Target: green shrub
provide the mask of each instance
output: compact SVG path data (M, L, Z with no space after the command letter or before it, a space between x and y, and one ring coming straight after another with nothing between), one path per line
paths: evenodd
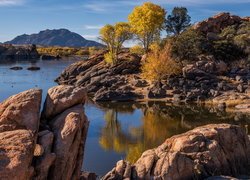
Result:
M207 43L205 38L200 34L194 30L192 29L188 29L180 34L180 35L172 37L170 37L168 41L172 44L172 56L177 59L181 61L187 60L188 61L192 61L197 59L197 55L198 56L203 53L204 49L206 49Z
M216 59L226 61L224 62L230 61L237 60L242 58L245 57L245 54L243 50L238 46L234 44L234 43L227 40L219 40L221 41L217 41L213 42L213 46L211 50L211 52L214 56Z

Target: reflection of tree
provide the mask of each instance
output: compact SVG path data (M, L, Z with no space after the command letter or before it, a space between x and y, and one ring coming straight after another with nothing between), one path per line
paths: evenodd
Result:
M100 144L104 149L109 150L113 150L120 153L126 153L126 159L131 162L135 162L141 155L145 150L156 147L164 142L168 138L176 134L182 133L194 128L194 127L211 123L236 123L233 119L234 116L232 114L228 114L215 112L211 112L207 109L199 107L186 107L166 106L150 105L149 107L145 107L141 108L143 113L141 120L141 126L137 127L130 127L128 131L123 130L119 121L118 116L118 109L112 108L107 110L104 118L106 122L102 130L101 136L99 140ZM243 116L242 120L236 124L249 124ZM122 112L126 111L125 107Z
M106 150L113 150L120 153L125 151L128 147L129 144L132 143L132 140L122 131L121 126L118 119L118 115L117 111L113 109L108 109L110 110L107 110L105 115L104 118L106 122L106 123L103 129L102 130L101 136L99 140L100 145Z

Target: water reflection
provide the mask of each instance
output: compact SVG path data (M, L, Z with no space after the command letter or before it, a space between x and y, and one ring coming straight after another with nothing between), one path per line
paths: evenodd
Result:
M135 162L145 150L156 147L164 142L165 139L177 134L185 132L199 126L212 123L228 123L242 125L249 133L249 127L250 121L248 115L222 112L212 108L208 109L200 106L178 106L168 105L164 103L159 103L153 102L155 103L130 104L132 103L107 103L97 104L97 106L105 112L104 119L106 124L102 127L99 139L99 143L104 150L113 151L117 153L125 153L125 158L131 162ZM139 125L130 125L127 127L122 127L122 123L118 116L126 114L128 120L137 108L141 111L141 118L137 119L131 119L128 121L140 121Z

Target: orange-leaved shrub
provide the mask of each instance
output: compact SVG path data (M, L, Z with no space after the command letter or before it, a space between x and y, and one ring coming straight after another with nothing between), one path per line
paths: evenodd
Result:
M163 79L167 78L172 75L179 75L181 72L181 68L182 70L181 64L171 57L171 46L168 42L164 48L165 49L162 49L158 46L154 46L154 48L151 48L151 52L148 54L146 59L142 66L142 76L147 79L150 80L155 81L159 81Z

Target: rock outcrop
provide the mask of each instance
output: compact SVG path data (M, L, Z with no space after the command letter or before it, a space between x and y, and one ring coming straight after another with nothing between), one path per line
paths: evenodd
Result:
M198 23L193 28L203 33L208 35L212 33L216 34L221 32L221 30L229 26L234 25L240 24L244 21L250 21L250 19L248 18L242 18L238 16L232 15L230 13L226 13L224 12L216 15Z
M156 148L148 150L142 154L142 155L135 164L131 164L123 160L119 161L114 169L102 178L105 180L110 179L171 179L175 180L182 179L203 179L211 176L222 175L227 175L235 177L242 175L250 175L250 141L244 130L238 126L226 124L213 124L196 128L186 133L174 136L166 140L163 144Z
M36 49L36 46L34 45L19 46L7 45L0 45L0 61L4 61L19 60L37 60L39 57L39 55Z
M83 150L88 128L88 120L84 113L83 105L86 97L85 92L83 88L75 88L71 86L60 86L49 89L44 108L43 115L43 121L40 122L40 107L42 96L42 92L38 89L34 89L23 92L16 95L12 96L0 104L0 149L1 153L0 158L0 179L26 180L31 179L79 179L81 175L81 170L83 159Z
M0 158L0 179L5 179L22 180L31 179L34 172L34 168L32 165L32 161L34 152L36 145L36 139L38 130L39 122L39 113L40 109L41 97L42 92L38 89L33 89L20 93L16 95L12 96L0 104L0 149L1 153Z
M115 65L111 66L105 63L104 58L104 52L96 55L85 61L77 62L71 65L63 71L61 75L55 80L60 84L68 84L82 87L86 87L86 91L91 94L94 94L96 101L111 101L109 100L124 101L138 99L141 94L134 91L134 86L130 85L133 80L134 75L139 74L141 65L140 57L134 54L130 54L126 50L119 54L119 62Z

